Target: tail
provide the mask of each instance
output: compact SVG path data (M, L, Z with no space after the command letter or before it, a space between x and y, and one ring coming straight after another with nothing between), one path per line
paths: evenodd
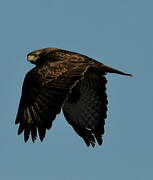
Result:
M123 75L132 77L134 75L126 73L125 73L111 67L103 64L101 66L102 70L106 72L107 73L114 73Z

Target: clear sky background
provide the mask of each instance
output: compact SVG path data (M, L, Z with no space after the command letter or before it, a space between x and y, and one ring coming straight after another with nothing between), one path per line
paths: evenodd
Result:
M40 180L45 179L62 180L100 180L98 179L110 180L114 179L121 180L153 180L153 70L153 0L147 0L62 0L28 0L24 1L18 0L0 0L0 83L1 81L0 90L1 94L0 101L1 116L0 133L0 180L7 180L13 179L18 180ZM107 92L109 101L103 146L97 146L93 149L92 147L87 148L82 139L75 133L71 127L65 120L62 113L58 115L52 129L46 133L46 138L42 144L38 139L34 145L31 141L25 144L23 140L23 136L17 136L17 131L18 127L14 124L21 94L21 88L25 74L33 67L26 59L27 52L46 47L56 47L78 52L89 56L104 63L134 75L132 78L111 74L107 76L108 81Z

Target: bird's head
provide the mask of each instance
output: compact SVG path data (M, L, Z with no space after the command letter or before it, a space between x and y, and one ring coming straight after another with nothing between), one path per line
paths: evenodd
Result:
M43 49L37 50L30 52L27 56L27 60L31 62L31 63L36 65L43 62L46 58L48 54L52 53L54 51L59 50L56 48L45 48Z

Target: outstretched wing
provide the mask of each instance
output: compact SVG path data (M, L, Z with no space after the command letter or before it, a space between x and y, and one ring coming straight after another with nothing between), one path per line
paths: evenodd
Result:
M60 111L63 104L71 90L72 87L75 86L78 81L82 78L85 71L87 70L88 66L86 63L76 63L75 66L72 62L68 64L59 62L47 64L40 67L36 67L27 73L24 80L20 102L18 111L15 124L19 124L18 134L24 133L24 137L25 143L29 138L31 132L33 143L37 136L37 129L38 131L41 142L45 136L46 129L51 129L52 123L56 116Z
M72 89L72 91L64 105L63 110L65 117L67 120L72 126L79 136L81 136L87 145L88 146L91 144L94 148L95 142L95 137L97 141L100 146L102 143L102 134L104 134L104 128L107 109L107 104L108 104L106 92L106 85L107 81L105 77L91 68L89 68L85 74L83 79Z

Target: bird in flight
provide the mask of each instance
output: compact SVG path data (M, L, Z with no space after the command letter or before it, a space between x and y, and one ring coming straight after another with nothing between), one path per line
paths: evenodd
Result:
M106 85L107 81L105 77L106 73L115 73L128 76L133 76L130 74L125 73L103 64L87 56L77 53L56 48L46 48L37 50L30 53L26 56L29 61L36 66L26 74L23 84L21 97L16 119L15 124L19 124L18 135L24 132L24 139L26 143L31 135L33 143L36 139L38 134L42 142L44 138L47 130L51 129L53 121L55 120L57 114L59 114L62 108L65 117L67 121L73 128L78 135L83 138L87 146L91 145L94 147L97 140L99 145L102 145L102 136L104 133L104 128L108 103L106 91Z

